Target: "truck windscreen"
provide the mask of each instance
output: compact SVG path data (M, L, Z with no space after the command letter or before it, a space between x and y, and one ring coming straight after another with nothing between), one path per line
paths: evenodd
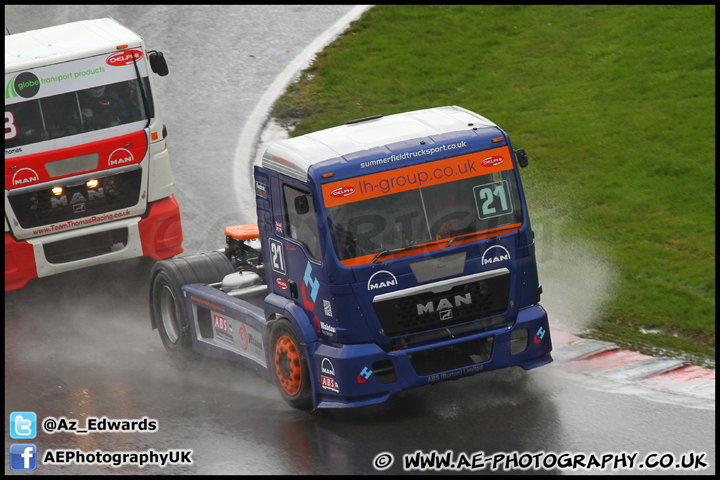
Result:
M370 263L378 253L443 240L443 244L456 237L475 233L493 235L503 234L519 228L523 219L520 197L509 150L504 147L491 150L379 173L323 185L323 192L334 249L340 260L353 265Z
M138 79L132 79L111 84L97 86L77 91L68 92L44 98L32 99L6 106L6 116L11 115L16 134L11 138L5 138L5 148L13 148L88 132L147 120ZM144 88L149 92L149 87L146 76Z
M124 50L39 66L22 71L5 73L5 155L24 156L72 147L95 141L136 132L144 129L154 114L146 60L142 51L138 47ZM92 131L91 138L82 135Z

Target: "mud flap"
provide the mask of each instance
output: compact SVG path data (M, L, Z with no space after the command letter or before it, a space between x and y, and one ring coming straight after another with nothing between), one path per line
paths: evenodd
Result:
M228 295L204 284L183 285L182 289L190 325L193 350L200 354L216 358L231 360L254 370L268 382L272 382L267 366L266 346L267 323L262 310L248 302Z

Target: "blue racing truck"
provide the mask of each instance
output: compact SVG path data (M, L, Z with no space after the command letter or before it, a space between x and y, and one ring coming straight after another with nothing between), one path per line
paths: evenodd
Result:
M491 121L468 110L452 106L354 120L340 126L277 142L268 148L253 173L258 223L226 228L226 249L160 261L153 266L150 276L151 327L158 329L166 350L182 358L199 354L232 360L251 368L277 386L283 398L294 408L303 409L363 406L383 402L396 392L510 366L530 369L552 362L547 312L541 307L534 242L518 168L528 165L524 150L514 150L506 133Z

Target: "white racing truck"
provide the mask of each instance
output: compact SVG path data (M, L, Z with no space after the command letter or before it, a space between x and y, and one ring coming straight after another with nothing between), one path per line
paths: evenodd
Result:
M182 253L182 232L166 141L167 132L159 111L151 71L164 76L169 70L161 52L147 51L141 37L109 18L78 22L5 36L5 291L18 289L34 278L135 257L147 256L158 260Z

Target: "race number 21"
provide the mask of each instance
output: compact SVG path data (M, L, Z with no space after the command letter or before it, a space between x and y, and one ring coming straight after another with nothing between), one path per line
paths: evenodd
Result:
M283 250L283 246L281 242L273 239L269 239L270 252L271 256L271 265L273 270L278 273L285 275L286 273Z
M475 186L474 191L479 219L485 219L495 217L512 213L513 209L509 198L507 182L501 181L483 185Z

